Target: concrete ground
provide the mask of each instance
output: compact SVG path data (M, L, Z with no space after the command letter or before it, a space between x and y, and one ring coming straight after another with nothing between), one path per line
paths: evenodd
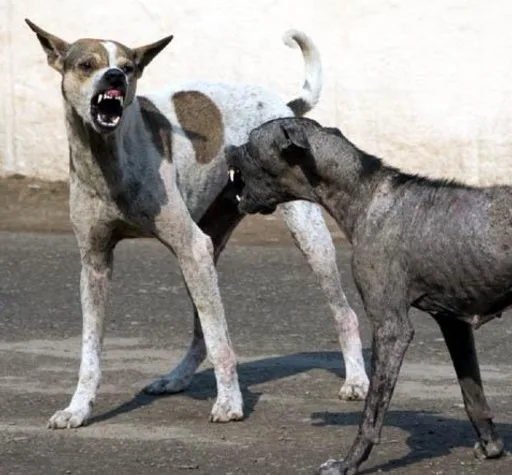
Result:
M301 255L292 245L278 217L250 217L236 233L219 262L220 282L232 340L240 360L239 373L244 393L247 416L243 422L219 425L206 422L215 394L214 378L208 364L203 365L188 391L174 396L154 398L138 393L143 386L178 362L191 338L191 310L175 259L157 242L142 240L121 243L116 252L115 275L105 341L103 381L90 425L76 430L52 431L45 428L48 416L66 405L76 383L81 327L78 287L79 260L74 238L68 232L66 186L22 180L0 180L0 475L111 474L279 474L308 474L330 456L341 457L353 442L363 403L338 401L337 393L345 375L331 318L321 292ZM459 389L439 331L428 316L413 311L416 336L408 352L385 424L381 445L377 446L360 473L427 474L511 474L511 457L485 463L474 460L472 450L475 436L462 407ZM499 429L509 451L512 447L512 328L507 314L477 331L479 353L486 390ZM336 230L338 261L348 298L359 315L367 362L369 358L370 331L349 271L350 248Z

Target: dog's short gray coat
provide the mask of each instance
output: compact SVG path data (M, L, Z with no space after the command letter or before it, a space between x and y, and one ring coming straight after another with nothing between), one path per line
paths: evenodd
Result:
M373 329L372 374L362 424L346 459L327 461L318 471L323 474L344 474L358 467L369 456L372 446L379 441L382 425L406 350L413 336L413 328L408 315L411 305L432 315L439 325L449 350L461 388L466 410L479 438L475 450L477 457L494 458L503 455L503 444L495 430L490 409L485 399L473 337L473 328L497 316L512 303L512 188L505 186L477 188L453 182L429 179L403 173L360 150L347 140L338 129L323 127L312 119L286 118L270 121L251 132L248 142L239 147L230 147L227 152L227 162L237 173L234 186L241 195L240 209L244 212L272 211L279 203L300 199L321 203L336 220L353 246L352 271Z

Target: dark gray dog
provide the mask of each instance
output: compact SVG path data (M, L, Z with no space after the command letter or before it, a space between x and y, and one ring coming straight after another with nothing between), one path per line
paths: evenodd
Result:
M247 144L226 149L230 174L240 200L239 207L244 213L271 212L279 203L300 199L321 203L336 220L353 246L353 275L373 327L372 374L362 422L357 436L345 460L329 460L318 469L320 474L346 474L367 459L374 444L378 443L384 419L406 350L415 333L407 313L411 306L428 312L439 324L451 356L461 388L466 411L479 437L474 454L481 458L497 458L503 454L503 444L495 429L483 389L474 343L473 328L491 319L512 304L512 188L504 186L477 188L446 181L429 179L403 173L358 149L336 129L323 127L311 119L286 118L267 122L252 131Z

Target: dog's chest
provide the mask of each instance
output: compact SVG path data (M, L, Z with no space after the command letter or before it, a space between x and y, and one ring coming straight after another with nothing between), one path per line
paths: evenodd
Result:
M161 213L163 208L167 205L168 199L165 185L162 180L157 179L149 181L145 181L137 179L132 179L111 190L111 206L113 206L119 215L129 221L140 225L144 225L155 220Z
M72 180L81 191L75 201L90 201L86 208L91 209L97 208L102 218L108 221L126 223L131 230L128 234L132 235L140 233L137 229L146 232L153 228L155 222L169 202L168 184L166 184L158 172L150 170L131 170L127 174L125 169L123 173L117 173L115 177L107 174L93 184L85 183L81 180Z

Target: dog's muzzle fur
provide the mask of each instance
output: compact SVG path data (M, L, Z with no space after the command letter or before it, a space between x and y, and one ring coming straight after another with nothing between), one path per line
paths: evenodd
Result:
M108 132L113 131L119 124L123 114L127 87L127 82L125 74L120 69L112 68L106 71L99 83L96 94L92 97L91 104L91 116L94 123L101 131Z

